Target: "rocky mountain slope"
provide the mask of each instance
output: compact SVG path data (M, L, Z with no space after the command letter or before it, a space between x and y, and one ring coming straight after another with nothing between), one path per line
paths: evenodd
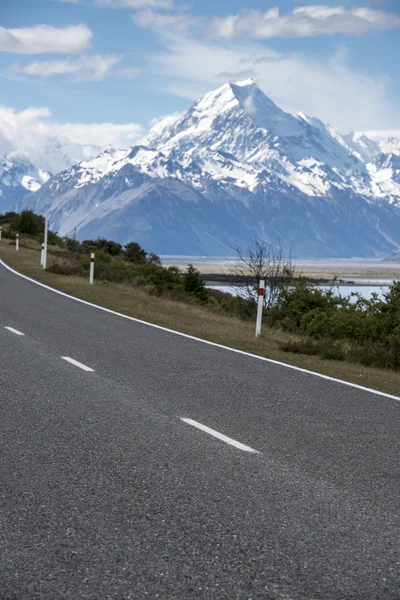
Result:
M29 207L39 212L49 212L53 228L66 236L76 228L79 238L105 236L124 243L135 239L151 251L163 254L229 255L233 247L250 243L254 237L282 245L300 257L323 257L380 256L392 253L400 248L400 212L399 157L393 153L385 154L373 141L354 133L341 137L330 126L302 113L296 116L284 112L267 97L252 80L233 84L227 84L205 95L181 117L157 123L139 146L123 151L107 150L92 160L84 161L57 175L17 204L18 208Z

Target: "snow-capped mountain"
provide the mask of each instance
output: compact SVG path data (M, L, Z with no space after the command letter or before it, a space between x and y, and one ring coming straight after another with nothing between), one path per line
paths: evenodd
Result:
M51 174L45 170L36 168L25 156L14 153L10 153L5 157L0 157L0 213L12 209L15 203L29 192L36 192L51 178Z
M393 154L399 156L400 156L400 138L394 137L393 136L383 140L379 143L379 147L381 152L387 154Z
M297 256L377 256L391 253L400 248L400 195L396 159L381 154L381 149L355 133L343 137L318 119L302 114L294 116L281 110L250 80L227 84L198 100L184 115L167 119L155 125L140 145L124 151L107 150L94 159L84 161L55 176L39 190L21 202L18 207L29 206L39 212L49 211L53 227L65 236L77 227L79 238L105 236L125 243L135 239L150 250L163 254L232 254L233 247L250 243L256 237L273 243L278 241Z
M371 162L376 158L378 154L392 154L400 156L400 137L379 137L379 139L373 139L364 133L351 131L349 134L343 136L343 138L349 147L364 160L365 163Z
M367 163L373 160L381 151L379 145L379 143L367 137L364 133L353 131L343 136L343 139L350 149L365 162Z
M375 197L385 199L390 202L389 203L398 205L400 197L400 155L392 154L378 154L373 161L367 165L367 168L371 178L371 183Z

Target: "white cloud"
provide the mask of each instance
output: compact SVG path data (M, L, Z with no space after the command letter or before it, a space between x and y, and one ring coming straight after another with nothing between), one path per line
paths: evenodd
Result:
M277 53L256 42L215 42L189 39L177 36L163 36L166 50L150 57L149 70L156 74L162 89L194 101L206 92L230 80L242 79L244 72L251 71L260 86L269 97L285 110L295 113L301 110L329 122L341 131L388 128L400 122L400 111L389 103L387 92L387 82L385 78L370 77L347 66L345 53L339 52L327 60L306 55Z
M395 138L400 140L400 128L398 129L389 129L381 130L365 131L363 132L366 136L375 141L380 142L391 138Z
M72 81L100 81L110 74L112 68L122 60L122 56L108 55L84 55L76 59L66 59L58 60L38 61L22 66L18 65L14 65L13 69L26 74L45 78L57 75L74 75Z
M173 0L95 0L95 4L100 7L119 8L131 8L135 9L150 8L155 8L172 9L174 5Z
M185 33L192 27L199 25L202 20L198 18L186 13L170 14L157 12L151 9L145 9L137 12L133 14L132 19L134 23L144 28L148 28L160 30L171 30L177 33Z
M70 161L80 160L84 157L88 158L102 148L110 145L119 148L124 148L134 144L143 134L141 126L135 123L118 124L114 123L67 123L61 124L48 119L52 113L47 107L31 108L19 111L9 107L0 106L0 155L5 155L10 152L20 152L26 154L38 167L51 164L53 158L53 173L57 170L57 160L50 156L48 151L49 147L54 149L55 141L62 145L62 151ZM91 149L90 145L96 147ZM82 149L79 145L84 145Z
M39 25L32 27L23 28L7 29L0 27L0 51L30 55L46 53L78 53L90 46L90 42L93 35L90 29L85 25L81 24L59 28L47 25Z
M92 123L88 124L76 123L68 123L55 126L57 132L69 139L71 142L79 144L90 144L104 148L109 145L119 148L123 148L128 147L136 142L142 133L142 128L139 124L132 123L118 124L110 122L106 123Z
M230 38L249 37L257 39L280 37L307 37L320 34L332 34L339 33L357 35L365 33L371 30L387 30L400 27L400 15L387 13L383 11L366 8L355 8L347 9L342 6L309 5L295 8L289 13L281 15L278 7L274 7L264 12L257 10L246 10L238 14L212 19L208 36L218 38Z

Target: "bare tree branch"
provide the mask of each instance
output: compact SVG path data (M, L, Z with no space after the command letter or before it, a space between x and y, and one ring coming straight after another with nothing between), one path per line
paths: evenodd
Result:
M274 245L263 242L256 239L253 245L249 246L244 250L240 248L234 248L237 256L236 262L229 269L232 284L240 289L240 295L256 303L257 297L255 290L258 289L261 280L265 280L266 287L264 299L264 303L266 308L273 306L276 301L281 290L286 288L292 283L295 276L295 270L291 255L285 256L281 245Z

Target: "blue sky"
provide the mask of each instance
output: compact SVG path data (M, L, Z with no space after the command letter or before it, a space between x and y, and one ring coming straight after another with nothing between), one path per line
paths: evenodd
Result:
M31 128L35 131L47 130L61 131L75 141L86 139L92 143L128 145L144 133L152 119L186 109L198 96L228 81L253 77L267 94L284 109L293 112L303 111L329 122L342 133L351 130L400 130L400 80L398 64L400 53L400 4L397 0L327 1L311 4L303 1L219 0L197 0L182 3L176 0L2 0L0 8L0 128Z

